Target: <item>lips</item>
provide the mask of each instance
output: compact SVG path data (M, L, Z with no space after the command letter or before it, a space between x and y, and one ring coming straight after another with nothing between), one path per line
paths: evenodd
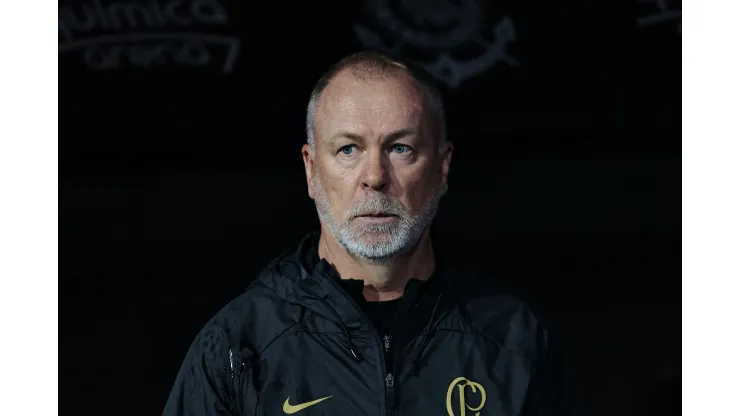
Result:
M395 217L396 215L388 213L376 212L378 213L368 213L360 215L358 216L360 217L379 218Z

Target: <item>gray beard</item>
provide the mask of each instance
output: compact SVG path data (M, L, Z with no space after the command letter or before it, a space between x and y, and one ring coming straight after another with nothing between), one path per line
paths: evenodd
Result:
M360 203L349 208L342 218L337 218L331 209L328 197L318 180L314 178L313 184L314 194L314 200L321 223L326 226L338 244L351 255L371 264L387 264L403 256L415 248L424 232L431 224L436 214L440 199L446 192L446 187L439 187L426 205L423 211L415 215L409 214L399 202L380 192L371 193ZM362 224L357 221L353 221L357 216L377 211L397 216L397 220L389 224Z

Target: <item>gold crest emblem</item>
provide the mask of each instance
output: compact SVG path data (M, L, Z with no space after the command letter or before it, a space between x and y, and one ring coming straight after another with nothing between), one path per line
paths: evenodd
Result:
M471 381L464 377L458 377L451 382L448 389L446 397L446 407L449 416L466 416L468 411L474 412L474 416L480 416L480 411L484 406L486 399L486 392L482 385L476 382ZM466 399L466 387L470 388L469 398L478 397L473 403L479 401L478 405L474 407L469 404ZM457 387L459 400L457 404L457 414L453 408L453 393Z

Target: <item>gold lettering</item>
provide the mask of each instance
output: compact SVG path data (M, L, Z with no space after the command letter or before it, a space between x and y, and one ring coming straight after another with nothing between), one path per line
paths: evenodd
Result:
M446 403L447 411L449 416L466 416L468 410L475 412L473 416L480 416L480 411L484 406L486 399L486 395L485 390L481 384L469 380L464 377L458 377L452 381L448 388L446 399ZM470 388L474 394L479 392L481 397L480 400L480 404L476 407L472 407L467 404L465 393L465 387L470 387ZM459 413L457 414L453 411L452 404L452 396L456 386L458 387L459 401Z

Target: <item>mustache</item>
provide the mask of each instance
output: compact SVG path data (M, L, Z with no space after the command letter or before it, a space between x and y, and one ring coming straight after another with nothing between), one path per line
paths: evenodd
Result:
M357 217L376 214L387 215L402 216L407 215L402 205L397 201L380 192L375 194L371 194L359 203L349 208L346 214L348 219L353 219Z

